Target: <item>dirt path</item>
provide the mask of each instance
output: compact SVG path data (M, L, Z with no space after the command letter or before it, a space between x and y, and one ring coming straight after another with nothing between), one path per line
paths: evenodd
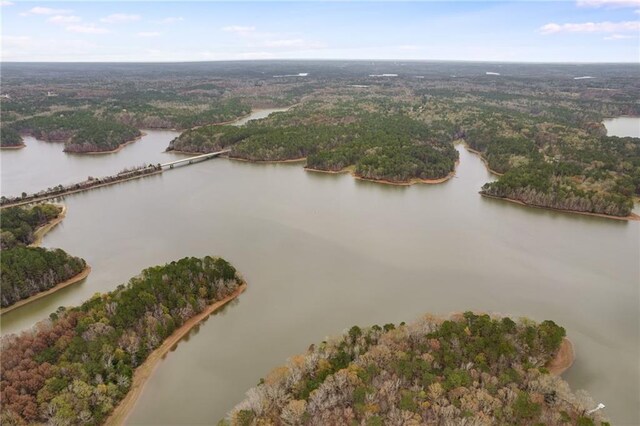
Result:
M150 354L142 365L135 370L130 390L123 400L117 406L105 423L107 425L124 425L129 415L135 406L138 399L142 392L147 381L151 376L162 359L183 337L189 333L192 328L213 313L231 301L237 298L246 288L246 284L242 284L234 293L227 297L210 305L201 313L191 318L187 321L164 341L161 346L156 349Z

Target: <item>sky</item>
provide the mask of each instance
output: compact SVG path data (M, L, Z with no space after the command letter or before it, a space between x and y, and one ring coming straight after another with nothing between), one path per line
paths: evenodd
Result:
M1 0L1 61L72 61L156 62L267 59L370 59L547 62L640 62L640 0L514 1L415 1L411 2L311 1L206 2L124 1L72 2Z

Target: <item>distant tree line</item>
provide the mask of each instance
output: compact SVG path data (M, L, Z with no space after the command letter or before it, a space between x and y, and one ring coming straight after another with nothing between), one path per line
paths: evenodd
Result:
M307 158L307 167L320 170L335 171L354 166L356 175L367 179L406 182L412 179L431 179L444 177L454 170L458 154L450 142L452 135L434 131L426 124L401 114L376 112L364 113L357 110L355 105L351 105L351 114L345 112L347 106L340 104L333 109L315 111L309 106L298 111L276 114L272 120L252 122L243 127L227 126L206 126L188 131L172 141L168 150L195 152L211 152L227 148L232 148L230 156L255 161L276 161ZM346 121L344 117L354 117ZM313 122L306 125L300 122ZM380 108L390 106L383 104Z

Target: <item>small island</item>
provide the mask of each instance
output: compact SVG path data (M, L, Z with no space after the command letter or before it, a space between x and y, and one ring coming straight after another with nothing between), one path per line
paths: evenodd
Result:
M30 207L15 207L4 209L0 217L0 245L3 251L0 257L1 275L0 314L4 314L68 286L81 281L89 274L90 268L83 259L71 256L61 249L50 250L38 247L43 236L64 218L65 207L51 204L43 204Z
M233 266L223 259L208 256L203 258L186 258L160 266L149 268L112 292L96 295L78 307L65 309L61 308L31 330L18 335L3 336L1 340L3 368L0 384L1 419L3 424L103 424L113 414L109 424L123 421L157 362L183 336L195 325L214 311L235 298L244 290L246 284Z
M428 315L411 324L375 326L364 328L354 326L346 334L311 346L306 353L291 357L285 366L276 368L247 393L247 398L236 406L220 424L238 426L257 424L290 424L303 425L348 424L382 425L387 424L463 424L472 419L474 424L490 425L499 424L554 424L609 425L598 412L587 414L595 405L589 397L579 392L574 394L562 378L550 372L560 373L573 363L573 354L563 328L550 321L539 323L523 319L515 321L509 318L464 312L445 319Z

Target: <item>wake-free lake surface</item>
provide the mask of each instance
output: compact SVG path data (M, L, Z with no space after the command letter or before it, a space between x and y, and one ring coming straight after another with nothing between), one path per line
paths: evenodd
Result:
M305 172L300 164L255 164L219 159L179 168L158 175L65 197L67 217L44 238L44 246L62 248L87 260L94 269L87 280L1 317L3 334L26 329L62 305L77 305L97 292L111 291L146 267L188 256L220 255L233 263L246 278L249 289L234 303L206 321L164 359L149 382L129 420L131 424L214 424L243 397L246 390L289 357L356 324L363 326L413 320L423 314L473 310L553 320L565 327L577 350L577 361L565 376L574 389L587 389L597 402L603 402L614 424L640 424L639 366L640 352L640 223L620 221L534 209L480 197L476 191L492 178L478 158L458 145L461 159L455 178L443 184L397 187L353 180L351 176ZM54 160L51 152L27 140L30 159L51 168L34 189L76 178ZM18 167L26 173L17 180L5 164L15 152L2 152L2 182L14 180L11 193L19 192L41 173L28 161ZM148 136L130 147L150 146L158 157L176 133L150 131ZM111 156L105 175L126 166L154 160L131 155L127 148ZM79 177L103 174L93 170L95 157L76 157Z

